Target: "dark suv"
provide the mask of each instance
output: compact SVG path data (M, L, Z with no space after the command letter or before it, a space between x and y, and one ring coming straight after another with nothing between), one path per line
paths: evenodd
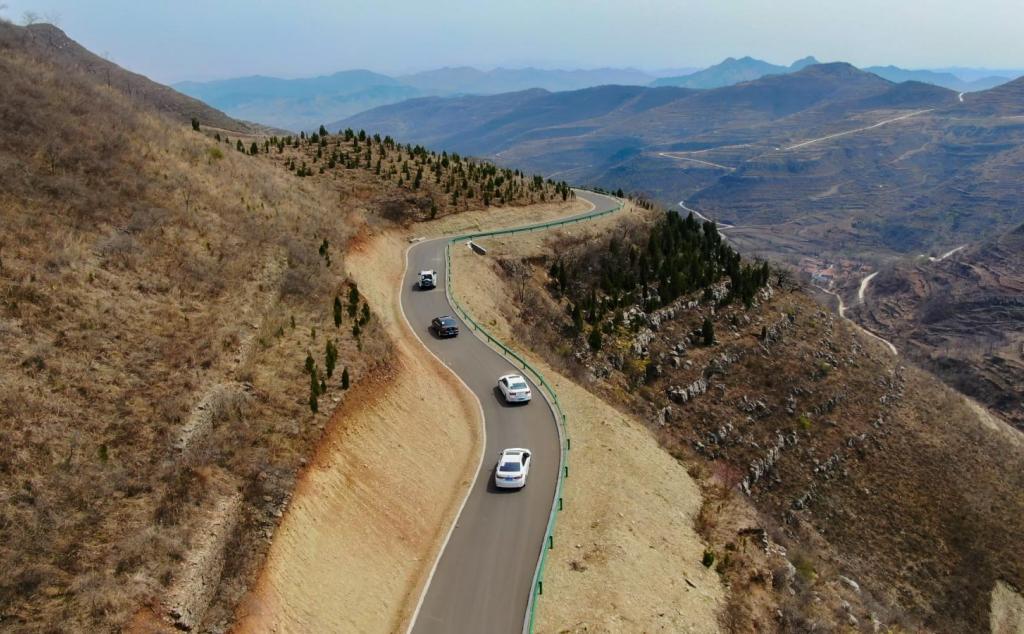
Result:
M457 321L451 315L445 315L433 319L430 327L438 337L456 337L459 333L459 329Z

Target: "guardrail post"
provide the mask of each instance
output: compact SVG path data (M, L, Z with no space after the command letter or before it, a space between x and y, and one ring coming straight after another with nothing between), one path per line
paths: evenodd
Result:
M571 440L567 435L566 440L566 449L567 451L571 449Z
M564 468L564 478L567 478L569 474L568 465L565 465Z
M537 594L542 596L543 592L543 582L542 580L538 580L538 587Z
M563 499L560 495L558 502L558 507L559 511L563 510Z
M553 535L549 533L548 538L548 548L549 550L553 549Z

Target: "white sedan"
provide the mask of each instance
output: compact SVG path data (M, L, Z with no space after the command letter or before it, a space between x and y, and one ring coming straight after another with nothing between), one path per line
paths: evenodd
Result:
M507 403L525 403L530 401L532 397L531 390L523 377L516 374L508 374L510 375L501 376L498 381L498 386L504 397Z
M530 466L531 455L529 449L517 448L509 448L500 452L495 472L495 486L499 488L521 488L525 486Z

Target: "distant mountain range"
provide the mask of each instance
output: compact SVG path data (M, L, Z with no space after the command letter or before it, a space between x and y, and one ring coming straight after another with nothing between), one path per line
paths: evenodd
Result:
M181 82L173 86L181 92L216 106L239 118L258 121L291 130L312 129L325 122L339 119L380 106L399 102L412 97L495 94L538 88L553 91L563 91L608 84L647 85L656 77L634 69L548 70L534 68L481 70L469 67L452 67L393 77L364 70L343 71L330 75L300 79L282 79L258 76L203 82Z
M748 252L789 260L826 254L889 257L992 234L1024 221L1018 174L1024 172L1024 78L969 95L918 81L895 83L844 63L831 62L710 90L677 87L603 86L561 93L533 90L499 95L417 99L381 107L329 125L329 129L351 127L395 136L435 148L475 155L584 185L641 192L674 207L678 202L734 226L727 235Z
M350 70L313 78L285 79L257 76L202 82L182 82L173 86L179 91L223 110L234 117L292 130L313 129L325 122L339 120L376 107L421 97L501 94L538 88L553 92L569 91L604 85L674 87L709 89L723 87L768 76L795 72L819 62L813 57L806 57L788 66L777 65L749 57L729 58L712 67L683 74L678 70L668 77L633 69L552 70L532 68L501 68L485 71L470 67L449 67L393 77L365 70ZM955 69L951 71L908 70L886 66L865 69L891 81L920 81L963 92L987 89L1016 77L1015 71L986 72L982 69Z

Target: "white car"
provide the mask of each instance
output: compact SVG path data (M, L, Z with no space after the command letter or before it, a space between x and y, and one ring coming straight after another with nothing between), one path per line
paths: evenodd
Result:
M499 488L521 488L525 486L530 466L531 456L529 449L517 448L509 448L500 452L495 472L495 486Z
M419 288L423 290L436 288L437 274L435 270L424 270L420 272Z
M532 397L531 391L526 381L522 376L515 374L510 374L499 377L498 386L504 397L507 403L525 403L530 401Z

